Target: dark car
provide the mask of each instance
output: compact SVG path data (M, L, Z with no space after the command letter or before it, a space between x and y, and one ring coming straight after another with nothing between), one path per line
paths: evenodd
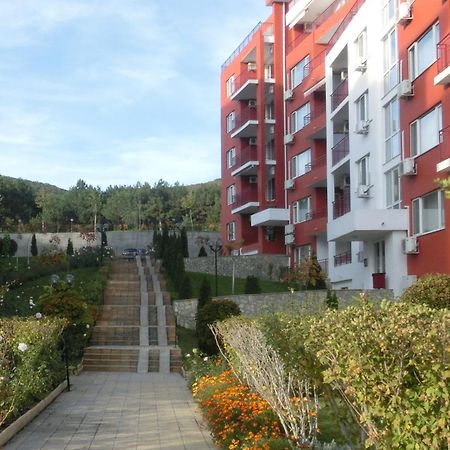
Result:
M139 253L139 251L135 248L129 248L122 251L122 257L129 259L132 259L136 257Z

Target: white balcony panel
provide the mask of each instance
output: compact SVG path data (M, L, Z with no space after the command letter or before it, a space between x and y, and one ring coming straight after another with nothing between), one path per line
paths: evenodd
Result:
M231 134L231 138L246 138L255 137L257 136L258 120L249 120L246 122L234 132Z
M436 165L436 171L439 172L450 172L450 158L447 158Z
M251 214L257 211L259 207L259 202L250 202L250 201L232 210L232 214Z
M232 176L243 176L256 175L258 170L259 165L259 161L255 160L253 161L248 161L240 166L232 172L231 173Z
M231 100L247 100L256 99L256 96L258 81L257 79L249 79L231 96Z
M289 210L280 208L268 208L251 216L251 226L283 226L289 224Z
M292 6L290 6L289 10L286 14L286 25L292 28L299 23L312 22L333 3L334 0L299 0Z
M395 231L406 231L408 228L408 210L404 209L383 209L379 210L361 209L353 210L334 220L328 222L328 241L335 241L341 240L346 241L355 241L374 240L379 238L388 233Z
M437 85L443 85L450 84L450 66L448 66L434 77L434 84Z

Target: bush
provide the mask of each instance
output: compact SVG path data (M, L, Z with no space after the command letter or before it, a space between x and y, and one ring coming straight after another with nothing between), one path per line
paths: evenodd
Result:
M261 292L261 288L259 282L259 278L254 276L247 276L246 278L244 292L246 294L260 294Z
M0 320L0 427L8 423L21 414L35 403L45 397L64 377L64 367L60 352L59 337L65 325L65 320L45 318L38 320L34 318L24 320L14 318Z
M198 339L199 349L203 352L209 355L218 354L218 349L215 339L208 326L216 321L225 319L232 316L239 315L240 311L239 307L233 302L224 298L223 300L216 300L208 302L204 307L198 310L196 318L196 332Z
M179 298L182 299L188 299L192 297L192 288L190 278L188 274L184 273L181 283L179 291Z
M198 303L197 310L198 310L204 306L211 300L211 286L208 279L205 277L203 277L202 280L199 290L198 297Z
M206 250L204 246L202 245L200 248L199 252L198 257L206 257L208 256Z
M408 303L425 304L432 308L450 308L450 274L428 274L419 278L418 281L407 289L405 291L401 297L401 300Z
M11 239L9 235L6 235L2 238L0 238L0 256L4 256L9 257L14 256L17 251L18 247L18 245L16 241L12 239Z
M74 249L73 244L71 238L69 238L68 241L66 251L66 255L69 256L73 256L74 252Z
M338 299L335 291L333 291L329 289L327 289L326 299L325 302L328 309L338 310Z

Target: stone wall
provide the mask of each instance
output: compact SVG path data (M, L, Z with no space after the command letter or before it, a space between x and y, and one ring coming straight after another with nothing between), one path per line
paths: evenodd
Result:
M284 255L250 255L248 256L234 256L218 257L218 274L223 275L232 276L234 265L235 276L239 278L245 278L249 275L256 276L261 279L278 281L281 275L285 272L288 265L288 257ZM191 272L198 272L211 274L215 274L215 269L214 256L199 258L193 258L185 259L185 270Z
M305 313L323 312L326 308L325 301L326 295L326 291L299 291L292 293L261 294L220 297L217 298L227 298L235 302L240 308L243 315L254 317L267 313L280 312L289 312L289 311ZM195 318L197 307L197 299L188 299L186 300L177 300L173 302L178 325L191 329L195 329ZM340 290L336 291L339 301L339 307L344 308L356 302L361 290ZM365 291L373 301L378 302L384 299L394 299L393 291L389 290L380 289L378 290L369 290Z

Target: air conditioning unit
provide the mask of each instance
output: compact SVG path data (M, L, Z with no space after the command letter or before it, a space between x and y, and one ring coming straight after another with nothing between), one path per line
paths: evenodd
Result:
M292 234L287 234L289 235L285 235L285 245L293 245L295 242L295 236Z
M357 194L358 197L361 198L369 198L370 196L370 190L371 186L369 185L358 185Z
M414 91L413 86L411 80L407 79L405 79L400 82L398 90L398 95L401 97L409 97L414 96Z
M349 131L349 123L348 121L344 121L342 129L343 134L344 133L348 133Z
M285 180L285 189L287 190L291 190L295 188L295 180L293 179L289 179Z
M414 18L413 17L411 13L411 6L409 2L407 1L401 1L398 6L398 22L403 23L403 24L408 22L412 20Z
M256 100L248 100L248 107L251 108L256 108L257 104Z
M340 73L340 77L342 81L346 80L348 78L348 74L347 70L342 70Z
M284 138L284 144L292 144L294 142L294 138L293 134L286 134Z
M248 182L251 184L256 184L257 182L257 176L249 176L248 178Z
M254 62L249 62L248 61L247 66L248 71L256 71L257 67L256 63Z
M409 176L412 175L416 175L416 170L415 159L413 158L405 158L401 163L401 175Z
M287 235L294 234L295 228L294 229L294 224L287 224L289 225L285 225L285 235Z
M268 93L271 95L275 94L274 93L274 85L272 84L271 83L268 87Z
M366 120L361 123L359 128L356 131L357 134L367 135L369 131L370 123L370 121Z
M413 236L412 237L408 237L404 239L403 239L402 243L403 251L406 254L418 254L419 252L417 238Z
M303 25L303 31L306 33L312 33L313 29L313 23L309 22L305 22Z
M287 89L284 94L284 100L287 101L292 100L293 98L293 90L291 89Z
M250 137L249 140L249 145L252 146L256 146L257 144L257 138L255 137Z
M346 175L342 178L340 186L341 189L345 189L350 188L350 175Z
M365 72L367 69L367 60L364 56L364 58L360 58L360 59L358 62L358 63L355 68L356 71Z
M275 132L275 124L274 126L273 124L269 126L269 134L273 135Z

